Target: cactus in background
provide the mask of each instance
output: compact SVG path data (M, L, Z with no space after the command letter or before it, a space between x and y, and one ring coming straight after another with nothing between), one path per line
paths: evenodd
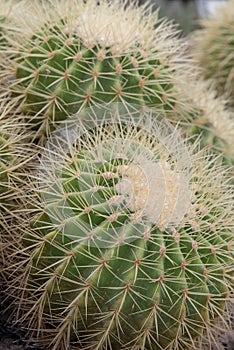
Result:
M194 37L195 44L193 50L194 56L198 58L199 63L204 69L204 76L208 79L213 79L218 92L221 95L225 95L228 100L228 103L233 109L234 105L234 59L233 55L234 45L234 0L230 0L211 17L202 21L201 23L203 28L195 32Z
M219 155L221 154L223 158L223 163L230 167L234 167L234 151L233 147L234 133L234 123L232 113L225 106L226 101L221 98L217 98L215 90L210 87L208 82L197 77L197 80L189 82L189 90L183 83L179 87L179 94L178 99L183 100L190 106L190 111L189 111L186 119L181 117L182 114L179 105L175 107L173 116L169 118L172 123L176 123L179 122L181 126L181 130L187 137L196 135L200 138L202 147L208 147L214 154Z
M1 48L4 44L4 38L3 27L5 20L5 16L0 16L0 42Z
M18 57L12 63L16 72L11 88L21 111L26 115L26 119L37 131L39 135L48 132L55 123L65 119L83 108L102 103L119 102L129 104L139 104L143 106L153 106L157 111L172 110L176 101L174 91L174 70L179 70L180 79L188 70L192 75L192 68L183 58L184 43L175 37L177 32L171 23L157 21L157 13L152 13L146 6L138 8L132 5L126 8L117 2L100 1L98 5L93 1L84 2L80 0L64 2L45 1L37 3L36 10L33 6L29 13L36 13L35 23L28 23L28 37L31 29L31 38L15 49L18 53Z
M22 251L25 259L21 277L17 276L10 286L12 296L20 290L20 303L19 308L20 320L26 320L37 333L38 341L57 350L77 347L87 349L142 349L146 350L179 349L202 349L202 340L211 329L215 329L215 319L223 317L225 304L233 287L234 258L233 253L233 194L227 183L224 171L202 151L197 152L194 146L187 146L173 133L169 134L152 113L130 112L124 106L127 117L112 108L108 114L105 109L90 111L91 119L87 119L87 113L78 116L79 124L68 124L51 139L42 157L41 172L38 176L39 188L34 177L30 186L35 186L34 209L30 209L27 218L21 222L20 229L24 234ZM33 216L30 226L26 223Z
M0 107L0 144L0 199L0 206L1 210L5 211L9 205L11 207L12 184L17 178L17 168L18 158L21 154L22 148L17 149L16 146L17 142L21 139L21 135L17 135L16 128L17 124L11 122L6 116L7 112L3 102ZM16 172L13 171L16 170Z
M20 124L11 110L9 110L5 99L0 102L0 275L5 277L5 271L4 271L6 260L9 258L10 252L15 241L14 235L12 234L11 225L17 215L18 209L23 210L24 205L21 199L26 197L22 195L23 189L29 169L27 165L32 158L36 151L36 148L32 149L29 140L30 138L28 132L24 131L23 125Z

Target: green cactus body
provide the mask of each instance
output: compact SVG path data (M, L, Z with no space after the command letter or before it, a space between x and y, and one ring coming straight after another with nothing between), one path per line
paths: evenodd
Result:
M46 19L31 29L31 37L13 51L18 52L18 56L13 63L16 73L11 87L21 111L25 114L25 120L35 130L37 135L42 138L60 122L80 110L103 103L121 102L129 105L134 104L151 107L160 113L165 112L169 120L173 122L180 120L184 132L188 135L202 135L202 145L210 147L215 154L224 154L224 162L229 165L233 163L233 153L231 128L227 126L229 119L225 122L226 112L221 101L215 101L212 93L202 80L197 78L197 69L192 64L191 60L181 57L184 49L178 38L170 39L175 36L176 31L167 24L161 23L156 20L157 14L147 16L144 10L131 7L129 11L117 6L115 2L109 5L103 0L97 8L91 1L82 5L79 0L73 3L69 2L59 10L59 6L43 2L44 13L40 8L30 9L31 13L40 11L38 16ZM69 5L73 9L68 11ZM98 16L93 15L94 11ZM203 96L208 96L207 100ZM220 127L216 126L221 123Z
M15 77L11 87L20 107L32 127L37 130L39 134L49 131L50 127L72 115L81 109L102 103L119 102L129 104L138 104L144 106L154 106L156 111L171 110L175 104L174 85L174 69L181 70L182 76L185 70L191 71L191 67L185 63L182 71L181 66L183 45L178 38L173 40L176 32L170 23L161 23L157 21L157 13L148 15L146 9L130 6L128 10L114 2L101 1L100 6L95 6L90 0L85 5L78 0L73 3L68 0L66 7L73 6L70 12L65 8L60 15L58 7L51 4L47 9L48 3L43 3L46 10L44 16L46 20L33 30L32 38L15 50L19 51L14 68L16 70Z
M168 224L177 199L179 176L167 151L146 133L131 125L115 127L111 129L104 125L80 144L69 148L69 155L61 169L58 183L55 177L41 195L49 197L47 203L31 223L31 230L23 238L25 248L29 249L30 259L26 275L25 292L29 292L33 305L31 311L35 316L35 310L40 310L40 325L44 323L45 330L53 328L50 339L55 349L69 348L76 341L81 348L100 349L181 349L198 347L196 342L205 332L209 332L216 318L222 314L231 289L233 270L233 236L228 223L231 218L226 199L220 200L219 194L223 191L221 178L214 176L214 169L209 168L205 159L198 158L194 164L194 175L190 180L195 186L190 207L184 218L176 229ZM166 185L165 204L158 217L155 212L159 199L157 192L162 185L158 171L160 167ZM145 164L147 153L150 158Z
M16 82L14 82L14 89L25 95L22 109L25 114L38 116L33 121L39 124L64 120L68 116L73 114L82 108L104 102L123 102L131 104L136 104L156 106L158 110L167 109L173 107L173 100L169 98L167 102L165 97L170 96L172 87L169 67L165 64L161 64L157 56L157 52L151 54L151 59L144 58L141 47L129 53L118 54L97 46L89 48L73 33L65 34L66 24L62 22L52 28L48 25L31 39L29 52L22 53L17 63Z
M233 0L230 0L220 9L216 15L211 18L202 21L202 28L194 33L194 37L195 41L195 45L193 50L194 54L198 59L200 65L205 68L203 73L206 79L211 79L219 94L220 95L224 95L227 99L227 104L233 108L234 104L234 68L233 70L234 62L233 54L234 44L233 36L234 30L234 13L233 9L234 4Z

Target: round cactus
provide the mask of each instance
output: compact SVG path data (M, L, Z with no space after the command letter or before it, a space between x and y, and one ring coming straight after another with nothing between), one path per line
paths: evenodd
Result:
M215 320L224 314L224 308L233 287L233 273L234 267L232 221L233 193L227 185L224 171L214 163L207 160L209 156L186 145L170 127L150 112L132 111L121 109L121 113L114 108L89 111L91 118L87 118L87 112L55 134L51 139L42 157L40 174L35 191L41 195L34 198L34 208L29 211L29 218L33 216L30 227L25 219L21 227L23 234L23 247L21 251L26 259L21 277L17 276L11 287L11 293L15 295L14 287L20 291L20 319L28 322L37 333L38 341L57 349L68 349L78 347L82 349L154 349L202 349L202 339L215 325Z
M152 107L157 111L164 111L170 121L175 122L182 119L183 131L189 134L202 134L203 145L211 147L215 153L223 153L226 164L232 163L232 152L222 127L217 127L216 117L212 119L211 110L223 120L222 124L228 124L227 112L223 111L222 100L219 107L213 97L208 97L207 88L201 80L197 84L197 69L183 51L186 45L176 37L176 31L170 23L157 21L157 13L152 13L145 7L139 9L132 6L125 8L114 2L101 1L98 6L92 0L85 3L79 0L53 3L46 1L29 3L25 0L22 6L25 10L24 23L19 31L27 39L19 44L19 39L13 52L18 55L10 62L15 71L15 77L12 82L11 89L15 97L11 99L11 103L19 106L19 110L25 115L25 121L36 130L36 135L43 138L57 123L83 108L102 103L122 102L128 104L132 103ZM12 73L7 69L8 80ZM37 17L32 19L33 13L37 13ZM218 109L213 111L214 103ZM229 134L228 141L233 137ZM203 95L207 96L207 101Z
M43 1L43 7L39 1L35 10L31 8L30 13L37 12L38 23L33 25L31 38L15 49L18 53L18 57L12 62L16 74L11 87L21 111L26 115L26 119L39 133L46 133L55 123L67 118L82 108L103 103L121 102L152 106L159 111L172 109L175 103L174 86L174 70L180 70L180 77L192 69L183 57L184 43L175 37L177 32L171 23L157 21L157 13L153 13L145 7L137 8L133 5L126 8L117 1L112 2L104 1L99 2L89 1L85 2L77 0L75 1L57 2ZM30 33L31 21L27 26Z
M213 79L216 87L219 94L225 95L228 100L228 104L232 107L234 107L234 59L233 55L234 43L233 37L234 33L234 0L229 0L215 15L201 22L203 28L194 33L195 46L193 50L195 55L198 59L201 66L204 67L204 76L209 79Z

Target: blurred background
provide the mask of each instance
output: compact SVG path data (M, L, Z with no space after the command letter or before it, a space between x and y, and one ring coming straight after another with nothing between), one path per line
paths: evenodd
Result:
M160 7L160 11L159 13L160 17L167 17L174 20L175 22L179 24L179 28L182 29L185 34L189 33L198 27L199 25L197 20L213 15L218 9L218 7L222 5L229 0L151 0L152 5L156 7L154 8ZM139 5L144 3L148 0L139 0Z

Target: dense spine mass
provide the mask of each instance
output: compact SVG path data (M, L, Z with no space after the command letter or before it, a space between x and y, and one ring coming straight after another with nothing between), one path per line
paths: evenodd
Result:
M30 167L27 166L33 156L36 152L36 147L32 148L29 142L30 136L24 129L20 122L9 107L6 100L2 100L0 104L0 277L6 278L8 274L6 268L7 267L6 262L10 257L15 242L15 238L13 232L13 221L18 216L19 210L23 210L25 197L23 197L23 190Z
M103 1L97 6L89 0L86 5L77 0L73 3L69 1L65 6L60 3L43 2L43 6L36 7L32 4L31 12L38 12L39 23L27 25L27 15L21 31L26 39L20 43L18 37L14 51L16 56L12 62L12 67L15 72L15 79L9 79L13 96L11 103L18 106L18 111L24 114L26 123L35 130L37 136L42 139L63 120L83 109L103 103L121 102L129 105L134 104L150 107L160 113L164 113L173 122L180 120L187 135L197 135L201 133L202 146L209 147L216 153L224 155L224 162L231 165L233 156L229 140L234 136L225 128L223 132L222 125L230 123L222 101L217 101L206 91L208 87L198 78L197 70L184 52L184 44L176 37L176 31L171 24L158 21L157 16L144 9L137 9L131 6L128 10L114 3L110 5ZM21 6L27 8L27 0ZM218 128L218 117L221 124Z
M27 312L28 317L40 309L39 324L46 339L46 327L54 329L54 337L50 340L55 349L63 349L76 342L83 348L108 349L174 349L195 348L214 322L224 311L225 304L233 287L233 235L231 231L231 212L230 191L222 185L222 173L214 173L214 167L209 166L204 155L193 156L193 166L194 174L190 180L194 188L186 215L177 228L169 225L176 200L184 201L185 197L178 199L179 183L185 186L183 175L176 171L176 165L166 151L153 139L149 140L149 135L130 125L111 126L101 127L79 144L69 148L70 153L60 171L60 179L52 178L50 186L42 190L41 197L48 200L31 223L31 229L24 236L24 246L29 248L30 259L27 269L24 286L27 303L31 299L33 306ZM158 214L156 209L161 197L162 182L165 186L164 202Z
M49 125L67 118L82 108L102 103L119 102L153 106L159 111L171 109L174 103L173 96L171 96L172 86L172 80L168 61L160 62L159 56L156 49L149 53L145 53L143 48L136 43L136 47L128 52L118 52L117 48L112 49L98 44L86 43L73 31L68 31L66 19L54 25L48 24L34 35L27 47L22 50L17 63L16 80L12 85L15 92L23 95L22 111L39 127L46 129Z
M213 343L213 334L218 330L227 328L228 318L226 308L233 290L234 267L233 196L227 165L233 165L233 124L222 100L215 98L215 93L208 84L198 78L198 71L184 53L184 45L176 36L177 32L172 24L158 20L147 6L138 8L128 2L82 0L22 0L14 9L17 21L15 26L0 15L0 44L3 48L0 95L6 98L2 103L0 124L0 274L17 323L28 331L28 338L43 347L55 350L90 349L103 350L202 350ZM197 150L209 146L212 152ZM170 120L176 128L169 125L165 120Z

